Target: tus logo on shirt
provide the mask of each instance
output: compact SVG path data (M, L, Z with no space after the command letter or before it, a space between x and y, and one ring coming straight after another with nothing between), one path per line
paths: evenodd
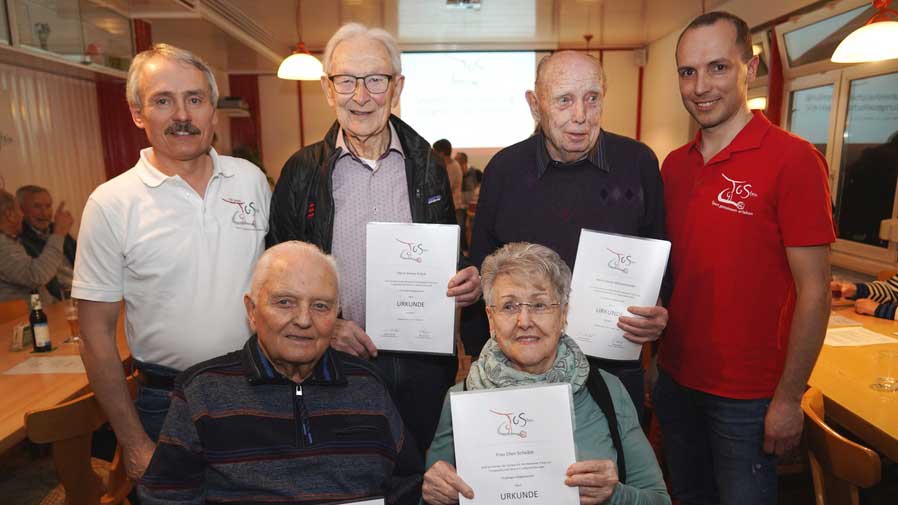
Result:
M224 202L232 204L237 208L232 216L231 220L237 229L252 230L257 231L261 231L264 229L257 226L257 220L259 213L258 204L252 201L246 202L237 199L229 198L221 198Z
M740 181L732 179L721 173L721 176L725 181L723 189L718 194L716 200L712 200L711 205L720 209L748 216L752 216L754 213L747 209L747 201L751 198L758 197L757 193L752 191L752 185L747 181Z

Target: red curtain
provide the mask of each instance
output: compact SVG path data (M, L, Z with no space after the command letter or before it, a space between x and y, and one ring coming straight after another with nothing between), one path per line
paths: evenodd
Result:
M139 157L139 151L149 145L146 135L133 123L125 96L125 81L118 79L103 79L96 82L98 109L103 146L106 175L110 179L122 173L133 166Z
M768 94L767 107L765 113L768 119L775 125L779 126L781 123L783 102L784 86L782 65L776 36L775 29L771 29L769 33L769 42L770 54L768 60Z
M262 155L261 130L261 117L260 113L258 75L229 75L230 95L243 98L248 104L251 117L247 118L230 118L232 150L244 148L256 151L261 159Z
M151 48L153 44L152 37L152 25L144 20L138 19L134 19L133 22L135 46L135 52L138 53Z

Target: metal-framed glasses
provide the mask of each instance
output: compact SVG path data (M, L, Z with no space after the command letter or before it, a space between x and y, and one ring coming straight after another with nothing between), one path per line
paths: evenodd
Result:
M543 315L552 313L562 304L558 303L532 302L534 303L516 302L512 302L508 301L499 305L488 305L503 316L517 316L525 306L531 315Z
M362 80L368 92L372 94L381 94L386 92L393 76L385 74L372 74L364 76L357 76L346 74L339 74L335 75L329 75L328 78L332 83L336 92L340 94L352 94L356 91L357 81Z

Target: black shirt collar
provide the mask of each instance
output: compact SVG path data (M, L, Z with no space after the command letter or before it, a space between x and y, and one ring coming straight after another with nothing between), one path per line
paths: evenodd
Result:
M605 135L603 130L600 130L596 145L590 150L585 159L567 163L552 160L545 145L546 140L544 135L541 131L536 134L537 140L536 152L537 168L537 173L538 179L542 177L549 167L556 166L562 166L578 164L587 161L597 168L605 172L610 172L610 166L607 161L605 154Z

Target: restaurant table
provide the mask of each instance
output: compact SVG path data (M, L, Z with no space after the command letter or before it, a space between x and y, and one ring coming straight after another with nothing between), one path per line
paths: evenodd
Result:
M8 375L2 373L31 357L79 355L79 345L75 343L62 343L71 334L63 313L64 303L56 303L44 307L48 320L53 350L46 353L33 353L30 344L26 349L14 352L10 350L14 325L28 320L27 316L5 323L0 323L0 454L25 439L24 414L29 411L54 406L86 392L89 384L86 374L42 374ZM117 346L122 362L126 361L130 356L126 341L124 329L124 317L120 313L116 333Z
M898 392L878 392L869 387L875 381L877 353L881 350L898 348L898 322L855 313L852 306L833 307L833 313L859 321L867 329L896 339L893 344L836 347L824 345L809 380L809 385L821 390L824 396L826 417L830 420L853 434L869 447L878 451L894 462L898 462Z

